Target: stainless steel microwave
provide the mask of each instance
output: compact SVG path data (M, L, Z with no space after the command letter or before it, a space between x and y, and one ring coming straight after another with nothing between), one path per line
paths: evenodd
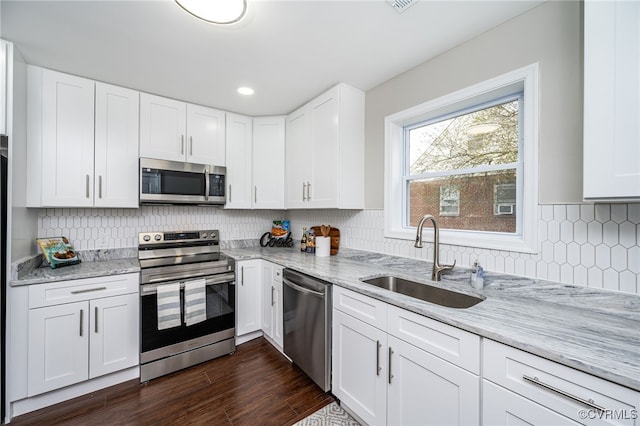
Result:
M140 158L140 204L198 204L223 205L226 199L225 192L226 168L221 166L208 165L144 158Z

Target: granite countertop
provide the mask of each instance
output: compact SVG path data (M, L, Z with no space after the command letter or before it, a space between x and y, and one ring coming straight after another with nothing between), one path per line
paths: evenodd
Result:
M356 250L341 249L338 255L325 258L299 252L298 248L243 248L223 250L225 254L237 260L261 258L386 302L479 335L520 349L627 387L640 392L640 296L513 276L488 273L483 291L471 288L469 269L459 268L444 274L441 283L430 282L431 263L417 260ZM483 302L466 309L447 308L395 293L361 282L361 278L368 278L388 274L486 298Z
M321 257L299 252L298 248L267 248L240 246L240 248L223 247L223 253L237 260L264 259L383 301L476 334L520 349L635 390L640 392L640 296L521 277L491 273L486 274L484 290L476 290L471 287L469 269L458 267L444 274L441 283L430 282L431 263L413 259L342 248L337 256ZM57 269L41 266L41 259L36 256L13 268L11 286L17 286L118 274L139 272L140 268L137 258L137 248L80 252L82 263ZM447 308L392 292L361 282L361 278L369 278L388 274L486 298L483 302L466 309Z

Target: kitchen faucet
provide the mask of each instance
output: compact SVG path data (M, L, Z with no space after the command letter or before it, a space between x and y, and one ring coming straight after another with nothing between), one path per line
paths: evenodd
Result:
M415 248L422 248L422 233L425 221L428 219L433 223L434 233L434 255L432 273L432 281L440 281L440 276L443 271L450 270L455 266L456 261L451 265L439 265L439 228L433 215L425 214L419 223L417 229L416 241L414 245Z

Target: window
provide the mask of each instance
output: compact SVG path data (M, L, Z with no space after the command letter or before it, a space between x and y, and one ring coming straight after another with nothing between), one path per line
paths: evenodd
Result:
M440 226L442 243L449 244L530 252L537 250L537 66L532 65L395 114L385 118L385 237L414 239L417 224L424 214L434 214Z
M440 186L439 193L440 203L440 216L458 216L460 211L460 193L458 187L455 185L446 185L444 186Z

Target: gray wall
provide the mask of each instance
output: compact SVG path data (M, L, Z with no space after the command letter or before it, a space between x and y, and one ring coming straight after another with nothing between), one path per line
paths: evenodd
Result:
M582 4L577 1L550 1L414 68L386 82L367 92L365 127L366 149L366 208L383 208L384 140L384 116L394 113L535 62L539 62L540 88L539 166L539 203L544 204L562 204L582 202Z

